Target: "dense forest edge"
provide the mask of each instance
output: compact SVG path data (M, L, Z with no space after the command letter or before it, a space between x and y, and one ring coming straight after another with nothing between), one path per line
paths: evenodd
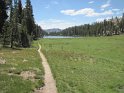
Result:
M56 36L84 36L82 37L89 36L106 36L119 35L124 33L124 12L122 16L123 17L117 17L113 18L112 16L112 18L107 20L108 19L104 19L104 21L99 22L95 22L91 24L85 24L83 25L70 27L63 30L59 32L53 32L47 33L46 31L45 35Z
M42 31L43 33L43 31L41 27L35 23L35 21L33 13L33 9L31 3L31 1L30 0L26 0L25 8L24 6L23 8L22 4L21 0L1 0L0 3L0 44L5 47L12 47L10 48L22 47L26 48L31 46L31 42L34 40L36 40L41 37L43 37Z

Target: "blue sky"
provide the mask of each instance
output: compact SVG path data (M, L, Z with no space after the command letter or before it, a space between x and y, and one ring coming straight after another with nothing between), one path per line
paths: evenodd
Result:
M44 29L57 28L63 29L72 26L79 25L87 23L92 23L98 21L102 21L104 19L108 19L112 17L118 16L120 17L124 11L124 0L31 0L33 6L34 16L37 23L38 24ZM24 6L24 4L25 0L22 0Z

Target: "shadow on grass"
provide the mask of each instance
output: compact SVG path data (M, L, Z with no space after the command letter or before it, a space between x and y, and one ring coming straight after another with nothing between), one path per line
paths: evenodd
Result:
M12 47L5 45L7 46L1 46L0 44L0 50L4 49L15 50L22 50L22 48L20 47L16 47L10 48Z

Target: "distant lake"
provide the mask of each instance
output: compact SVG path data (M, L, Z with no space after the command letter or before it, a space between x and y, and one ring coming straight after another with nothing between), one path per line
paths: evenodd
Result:
M52 38L50 39L55 38L79 38L81 37L73 36L44 36L44 38Z

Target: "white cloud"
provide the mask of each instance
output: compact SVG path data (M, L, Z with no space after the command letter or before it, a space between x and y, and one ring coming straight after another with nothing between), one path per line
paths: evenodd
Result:
M111 1L112 0L108 0L105 5L104 3L101 7L102 9L103 7L103 9L108 7L112 5L110 3Z
M102 8L106 8L110 6L110 4L105 4L100 7Z
M119 9L112 9L112 11L113 11L117 12L121 10Z
M101 22L105 20L106 19L107 20L111 19L111 17L108 17L104 18L100 18L96 19L97 22Z
M118 14L122 14L123 12L123 10L121 9L112 9L113 12L118 15Z
M61 10L60 12L66 15L72 15L70 16L76 15L76 11L74 10Z
M98 13L100 12L95 12L95 10L91 8L83 8L85 9L75 10L65 10L59 11L62 13L66 15L74 16L79 15L91 16L89 17L93 16L97 16L110 15L114 13L110 10L106 11L105 11Z
M90 4L94 3L94 1L89 1L91 2L87 2Z
M96 22L101 22L105 19L103 18L98 18L97 17Z
M65 29L65 28L77 25L81 25L79 23L71 22L63 20L51 19L47 19L49 20L44 20L40 22L36 22L44 29L48 29L55 28Z

